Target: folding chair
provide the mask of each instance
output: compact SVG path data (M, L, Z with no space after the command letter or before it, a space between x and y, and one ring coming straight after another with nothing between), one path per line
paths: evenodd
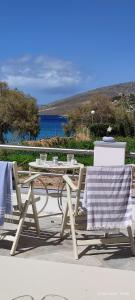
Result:
M14 255L16 251L21 233L24 225L28 227L29 226L33 226L36 228L37 234L40 234L40 230L39 223L36 206L36 202L40 200L40 197L36 197L35 198L33 189L34 183L37 177L41 175L40 174L36 174L32 176L31 176L22 183L19 179L17 167L17 163L13 162L12 164L13 168L13 176L15 189L16 197L16 203L13 203L13 216L12 214L10 219L10 217L5 217L5 222L9 222L14 224L18 224L16 232L14 237L9 236L6 234L2 234L1 239L2 240L3 239L12 240L13 242L10 253L10 255ZM28 187L28 191L26 200L23 201L22 198L21 188L27 185ZM28 213L28 209L31 204L32 209L32 213ZM26 220L27 218L35 220L33 221L35 222L29 222Z
M77 239L77 236L76 231L81 230L84 234L84 230L86 231L87 214L83 210L81 214L80 213L80 208L79 210L80 202L80 196L82 191L84 191L85 182L86 176L86 168L81 168L79 176L79 178L77 186L75 186L72 180L66 175L63 176L64 179L66 183L67 195L67 202L66 206L62 223L61 234L61 239L63 239L64 233L66 227L70 228L72 237L73 249L75 259L78 259L78 246L85 246L85 247L90 245L92 246L110 244L115 244L117 245L121 243L127 243L125 244L129 243L131 247L131 251L134 256L135 254L135 248L134 239L132 234L132 230L131 226L127 226L128 237L124 236L120 237L115 236L113 237L109 236L109 230L107 234L106 231L102 238L86 240L86 239L83 240ZM75 192L77 195L75 208L74 208L72 200L72 192Z

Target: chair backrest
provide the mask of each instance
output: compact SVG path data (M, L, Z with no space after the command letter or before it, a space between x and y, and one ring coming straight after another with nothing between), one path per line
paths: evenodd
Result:
M13 163L13 175L15 187L16 196L18 209L21 211L22 206L21 191L21 187L19 183L19 180L17 167L17 163L15 160Z
M111 166L124 165L125 163L125 157L126 143L124 142L110 142L112 143L101 141L95 141L94 144L94 165L97 166L108 166L113 165Z
M79 174L78 181L77 185L78 189L76 196L76 200L75 211L76 216L78 212L78 208L80 205L80 200L81 192L84 190L85 186L86 170L87 170L86 167L81 167L80 170Z
M85 184L86 172L87 168L85 167L84 167L80 168L80 169L78 181L78 185L77 185L79 190L82 191L80 190L84 190Z
M133 179L132 192L132 197L135 197L135 165L133 165L133 174L132 181Z
M87 167L84 167L80 168L80 170L78 179L78 183L77 185L78 189L76 199L75 213L77 214L78 208L80 204L80 200L81 192L83 192L85 187L85 181L86 177ZM135 165L133 165L133 181L132 192L132 196L135 197Z
M5 222L7 223L11 223L18 224L18 218L20 217L20 213L21 213L23 208L23 204L21 194L21 187L19 181L17 165L17 162L15 161L13 162L12 163L12 169L13 177L12 175L13 185L13 189L15 193L15 195L13 192L13 212L11 218L10 215L5 216Z
M116 228L130 226L132 219L132 207L130 199L130 194L131 190L130 190L132 179L132 165L125 165L123 166L105 166L101 167L97 166L91 167L88 168L86 182L86 186L83 199L83 207L85 207L87 211L87 230L93 229L100 228L98 229L105 228Z

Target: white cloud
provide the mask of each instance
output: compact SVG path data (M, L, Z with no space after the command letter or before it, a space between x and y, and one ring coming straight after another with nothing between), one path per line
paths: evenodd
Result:
M48 56L41 55L36 57L24 56L16 59L12 59L0 65L0 80L8 83L10 87L15 88L27 89L48 91L64 89L68 90L84 84L90 77L86 76L69 61L64 60L55 58L48 57Z

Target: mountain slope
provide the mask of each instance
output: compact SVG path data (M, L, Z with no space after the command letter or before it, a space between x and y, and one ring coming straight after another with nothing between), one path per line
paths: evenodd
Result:
M93 96L97 94L98 95L106 96L111 97L118 95L120 93L122 93L126 95L132 93L130 94L135 94L135 82L129 82L125 83L122 83L105 87L100 88L88 91L84 93L80 94L60 100L54 102L47 106L47 108L44 107L46 106L41 106L40 109L40 113L51 115L56 115L54 114L63 115L68 115L69 112L73 111L73 110L81 105L89 102L92 101Z

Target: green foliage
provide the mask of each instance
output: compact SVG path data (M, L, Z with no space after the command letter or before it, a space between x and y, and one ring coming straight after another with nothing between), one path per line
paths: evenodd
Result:
M8 131L15 132L23 138L25 134L29 134L30 137L36 137L39 131L38 110L35 99L17 90L10 90L6 84L1 82L0 85L0 142L4 143L4 134Z
M100 136L102 137L106 135L107 133L107 128L108 128L110 124L104 123L95 123L90 125L90 130L91 134L95 136L95 137L98 136L98 137Z
M95 136L102 137L108 135L107 130L110 125L112 129L111 134L111 135L116 136L124 136L122 137L130 136L134 136L134 130L133 126L129 125L131 124L125 121L127 120L122 121L124 122L118 122L117 124L103 123L95 123L90 125L90 130L91 134Z
M0 160L7 161L17 161L19 167L20 165L24 170L28 170L28 163L36 159L39 155L38 153L31 152L15 151L8 151L10 150L6 151L6 150L3 151L4 150L0 151Z
M119 142L126 142L127 144L127 150L128 154L130 152L135 152L135 138L127 137L117 137L117 139L115 139Z

